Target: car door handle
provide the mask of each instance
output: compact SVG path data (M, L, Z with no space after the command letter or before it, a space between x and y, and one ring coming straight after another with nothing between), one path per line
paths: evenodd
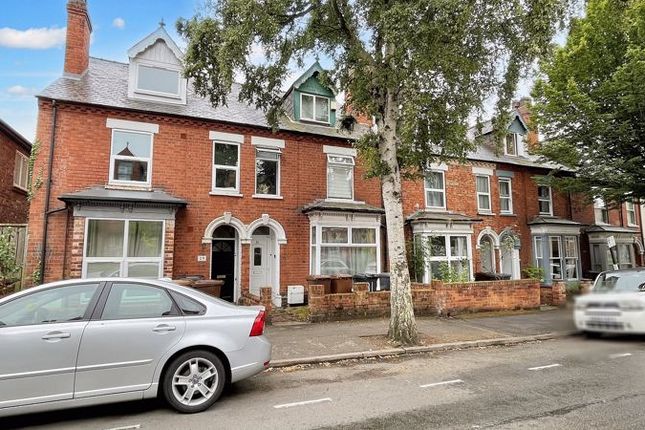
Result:
M162 325L159 325L154 328L153 329L154 332L158 332L159 333L175 331L177 327L165 324L160 324Z
M43 341L44 340L57 340L71 337L71 333L65 332L55 331L46 334L42 336Z

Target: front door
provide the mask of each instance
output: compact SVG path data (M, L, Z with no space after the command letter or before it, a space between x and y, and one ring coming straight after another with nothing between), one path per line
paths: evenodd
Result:
M271 272L271 264L270 259L272 256L269 251L270 245L270 235L254 235L251 244L251 259L250 282L250 291L256 295L260 295L260 288L265 287L272 287Z
M227 239L214 239L212 243L211 270L211 279L224 281L221 290L220 297L230 302L234 302L235 278L235 240Z

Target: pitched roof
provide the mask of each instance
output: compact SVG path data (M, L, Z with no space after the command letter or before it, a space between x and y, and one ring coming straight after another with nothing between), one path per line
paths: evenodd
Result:
M131 110L188 117L261 127L270 128L263 111L238 100L241 84L234 83L227 98L227 106L212 107L208 99L196 94L189 81L186 104L174 104L128 98L128 64L91 57L88 70L80 79L59 78L37 95L43 98ZM358 124L351 133L336 128L295 122L284 116L280 124L281 130L346 139L356 139L369 129Z
M319 63L317 60L311 67L306 71L292 84L291 88L295 88L297 89L306 81L317 73L321 73L326 72ZM328 87L335 96L337 93L336 89L333 87ZM286 95L290 91L287 91Z
M28 153L32 152L31 151L32 143L25 138L18 132L14 129L7 123L0 118L0 130L6 134L14 141L20 146Z
M384 209L364 203L348 202L342 202L322 200L317 200L304 206L301 210L303 213L307 213L315 211L345 212L364 213L373 213L384 214Z
M149 47L155 44L159 39L163 40L166 44L173 52L178 59L182 59L184 54L164 28L161 24L156 30L137 43L128 50L128 56L132 59Z

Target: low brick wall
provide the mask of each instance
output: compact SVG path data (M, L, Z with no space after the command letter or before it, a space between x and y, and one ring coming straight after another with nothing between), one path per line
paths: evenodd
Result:
M534 309L540 307L540 286L537 280L514 280L512 281L494 281L446 284L436 281L431 284L412 284L412 296L416 315L449 315L462 312L469 312L526 309ZM309 301L310 321L317 321L386 316L390 314L390 291L369 292L367 283L355 283L352 293L336 294L324 294L324 287L320 285L310 285L308 291Z
M560 307L566 305L566 283L563 281L553 281L552 286L540 285L540 301L541 305L556 306Z
M266 317L267 324L270 322L271 314L273 308L272 297L272 291L271 287L264 287L260 289L260 296L257 296L248 292L243 292L239 300L238 299L238 304L244 306L251 306L260 305L265 307Z

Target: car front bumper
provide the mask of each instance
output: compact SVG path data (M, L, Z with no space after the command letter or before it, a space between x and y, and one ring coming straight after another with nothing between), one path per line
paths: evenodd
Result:
M628 311L614 310L610 312L602 311L580 310L574 310L574 319L577 329L590 332L623 333L645 334L645 311Z

